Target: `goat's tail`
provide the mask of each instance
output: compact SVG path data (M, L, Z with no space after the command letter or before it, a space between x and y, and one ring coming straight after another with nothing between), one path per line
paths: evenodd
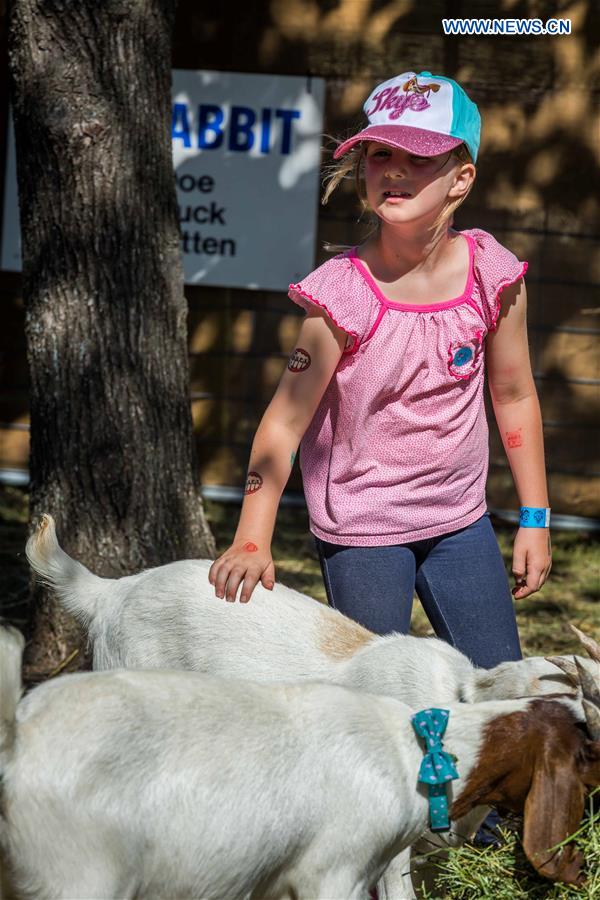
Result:
M22 693L21 672L21 663L24 644L24 638L15 628L0 626L0 780L2 773L12 756L15 734L15 724L16 708Z
M103 579L89 571L84 565L68 556L59 545L56 535L55 525L52 515L43 514L36 530L29 539L26 545L25 552L30 565L41 581L51 588L64 608L85 626L89 626L96 616L100 600L109 579Z

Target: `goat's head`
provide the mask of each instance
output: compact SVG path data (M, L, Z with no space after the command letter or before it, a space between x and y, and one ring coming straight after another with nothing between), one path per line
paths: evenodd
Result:
M524 831L523 844L527 857L541 875L553 880L576 884L583 883L581 855L571 845L556 847L579 827L583 812L586 792L600 785L600 687L590 671L576 662L578 686L581 691L585 722L576 713L577 705L566 699L531 699L524 710L495 718L486 726L477 764L451 809L451 818L460 818L476 805L487 804L524 814Z

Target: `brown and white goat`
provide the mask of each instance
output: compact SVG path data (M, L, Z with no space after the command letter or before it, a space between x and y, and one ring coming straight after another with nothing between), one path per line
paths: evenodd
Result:
M336 611L278 583L272 592L257 586L251 604L239 605L217 600L207 577L211 560L184 560L119 579L99 578L60 549L52 516L44 515L27 545L26 554L33 569L55 592L60 601L87 629L93 652L94 668L162 668L191 669L213 675L265 682L319 680L395 698L412 707L513 698L559 692L573 693L571 678L542 657L503 663L489 671L476 668L465 655L441 640L401 635L378 637ZM390 866L379 888L380 900L412 896L408 860L402 855Z
M416 781L424 750L411 725L411 711L403 702L327 684L267 685L213 678L195 672L122 670L61 676L38 687L18 703L21 639L15 632L0 628L0 842L18 886L36 900L92 900L181 897L197 900L315 899L364 900L394 855L407 850L428 826L427 790ZM457 758L459 778L449 785L454 843L481 817L482 804L495 803L525 814L525 853L541 874L558 881L581 883L581 858L569 848L554 848L580 825L586 792L600 783L600 734L592 740L580 715L581 705L564 698L515 700L452 705L443 747Z

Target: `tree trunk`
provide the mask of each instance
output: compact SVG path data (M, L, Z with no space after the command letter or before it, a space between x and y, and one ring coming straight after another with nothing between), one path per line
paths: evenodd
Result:
M188 389L187 335L170 133L171 37L176 0L13 0L9 25L9 52L17 152L28 353L31 378L31 515L49 512L55 517L61 546L100 575L117 576L177 559L214 555L214 543L203 514L195 463ZM35 678L48 673L82 644L79 632L47 596L42 596L33 606L29 672Z

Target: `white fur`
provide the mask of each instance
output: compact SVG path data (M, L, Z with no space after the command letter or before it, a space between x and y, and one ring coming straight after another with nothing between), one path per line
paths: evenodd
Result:
M37 533L28 542L26 553L33 570L55 591L61 603L88 628L95 669L125 668L134 669L160 668L191 669L218 676L247 679L260 682L319 680L373 693L388 695L417 709L432 704L441 705L572 691L565 675L542 657L503 664L490 671L475 668L465 655L441 640L399 635L380 637L373 635L359 650L335 657L324 649L326 636L356 628L346 617L309 597L279 584L270 592L258 585L249 604L231 603L216 598L208 579L210 560L180 561L119 579L101 579L70 558L58 545L52 516L45 516ZM380 900L411 896L408 855L403 854L395 860L379 888Z
M265 685L215 678L192 672L119 670L64 676L39 686L18 704L15 724L6 717L0 735L4 751L2 771L3 844L22 888L38 900L132 900L141 896L146 900L259 900L332 898L364 900L394 855L407 850L427 828L428 808L425 789L415 783L423 753L411 725L411 709L398 701L325 684ZM460 779L451 784L449 798L458 796L477 760L484 729L498 716L527 709L528 700L452 706L444 747L459 758ZM0 684L2 709L13 710L19 689L15 674L14 635L0 628L0 659L10 676ZM471 832L485 811L479 807L453 825L452 843Z
M257 585L249 604L231 603L216 598L208 577L211 560L179 561L119 579L101 579L70 558L58 545L52 518L45 515L41 529L28 541L26 553L33 570L55 591L61 603L88 628L95 668L181 668L259 681L319 679L390 696L414 706L430 703L474 702L572 691L565 674L541 657L504 663L489 671L474 667L465 655L441 640L400 635L374 637L358 651L334 659L324 648L324 635L350 627L349 619L307 596L277 583L272 592Z

